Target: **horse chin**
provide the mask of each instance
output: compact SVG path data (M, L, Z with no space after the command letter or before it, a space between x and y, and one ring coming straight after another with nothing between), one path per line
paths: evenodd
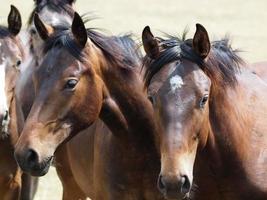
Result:
M164 194L164 198L167 200L178 200L182 199L180 200L185 200L189 199L189 193L183 194L182 194L178 192L167 192L165 193Z
M41 163L32 167L31 169L27 170L25 170L25 172L33 176L34 176L38 177L43 176L47 174L51 165L53 161L53 156L50 157L46 159Z

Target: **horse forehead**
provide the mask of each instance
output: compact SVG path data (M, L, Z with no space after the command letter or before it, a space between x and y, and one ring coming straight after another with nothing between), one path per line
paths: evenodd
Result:
M181 65L175 69L168 78L160 89L159 91L159 95L162 102L166 107L170 106L176 109L180 114L184 111L194 103L196 98L201 95L206 91L208 91L210 86L210 82L206 75L200 69L196 68L189 69L182 65Z
M22 57L23 55L23 51L22 53L23 49L22 48L20 49L18 45L16 40L14 39L9 38L5 38L5 39L0 40L0 54L2 54L2 56L7 57L18 56Z
M50 9L46 6L41 10L39 14L44 22L49 24L50 25L55 26L60 25L64 22L71 24L72 20L71 17L66 14L54 11Z
M183 78L178 74L176 74L170 78L169 81L170 89L172 93L175 93L176 91L177 90L183 86L184 84Z
M169 64L160 69L161 70L152 77L154 78L152 78L148 88L148 93L151 94L156 94L159 90L164 84L168 78L176 68L176 64L174 63L170 63L172 64Z
M52 49L47 54L41 65L38 69L38 76L42 76L47 75L49 76L61 74L66 71L70 71L76 69L80 70L81 66L80 67L80 62L74 60L74 58L66 51L68 50L58 49Z
M208 90L211 84L211 82L207 75L200 69L199 69L192 71L192 80L194 81L194 85L202 91Z
M176 93L179 88L181 92L184 88L191 88L193 92L194 91L199 91L208 90L209 87L211 83L209 78L208 77L199 67L194 65L195 66L193 66L189 68L186 64L185 66L181 64L170 76L169 81L169 85L172 93Z

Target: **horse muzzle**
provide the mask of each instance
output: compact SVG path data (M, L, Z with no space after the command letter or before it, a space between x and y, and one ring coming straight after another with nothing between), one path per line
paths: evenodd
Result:
M171 200L183 199L184 199L189 196L189 193L191 188L191 184L189 179L188 176L184 175L180 176L170 177L162 175L160 175L158 179L158 187L161 193L164 195L165 199Z
M41 160L37 152L32 149L28 149L21 152L15 151L15 158L18 164L23 171L33 176L43 176L48 172L49 168L50 167L53 160L53 156L50 156L45 158Z

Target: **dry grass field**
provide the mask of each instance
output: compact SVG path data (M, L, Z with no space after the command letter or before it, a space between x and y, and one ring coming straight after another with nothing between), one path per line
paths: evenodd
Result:
M170 0L166 1L160 0L101 0L77 0L76 8L79 13L83 13L91 11L99 18L87 24L88 27L104 28L111 33L116 34L132 31L138 37L145 25L150 25L153 31L161 35L161 31L168 33L175 34L182 33L186 25L190 30L190 38L195 28L195 23L200 23L205 26L213 39L217 39L222 37L226 34L230 34L233 42L233 46L245 50L242 54L247 61L252 62L267 60L267 0L215 0ZM35 200L60 200L62 190L53 167L47 176L41 178L37 195ZM33 0L0 0L1 4L0 9L0 19L1 23L5 23L6 17L9 11L9 4L17 5L23 16L24 25L33 6Z

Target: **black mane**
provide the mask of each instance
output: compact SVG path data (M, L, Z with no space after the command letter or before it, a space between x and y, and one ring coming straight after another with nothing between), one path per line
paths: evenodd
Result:
M111 62L113 62L122 67L128 68L129 67L139 66L141 59L141 54L138 50L138 48L135 42L130 34L121 36L106 36L99 32L94 29L87 29L88 38L92 41L94 45L101 49L105 57ZM87 59L86 51L81 47L79 45L74 38L69 27L65 27L60 31L56 33L45 42L44 51L45 55L49 51L55 48L65 48L69 53L82 62Z
M28 25L30 25L33 21L34 15L35 13L39 13L43 8L47 6L49 9L53 11L58 13L65 14L72 17L74 16L74 11L72 7L68 2L67 0L43 0L39 2L37 1L35 1L35 7L31 13L28 21Z
M231 46L228 37L221 40L211 42L211 51L209 55L207 60L201 59L194 51L192 47L192 39L179 38L172 36L168 36L166 40L158 37L158 39L163 50L162 51L157 59L150 59L147 55L144 59L143 64L145 68L145 74L144 78L146 88L149 85L151 80L156 73L165 65L183 58L187 59L199 65L199 66L210 78L214 83L217 83L223 86L229 85L234 86L236 82L236 72L238 72L241 64L243 64L243 60L238 56L238 50L233 50Z

